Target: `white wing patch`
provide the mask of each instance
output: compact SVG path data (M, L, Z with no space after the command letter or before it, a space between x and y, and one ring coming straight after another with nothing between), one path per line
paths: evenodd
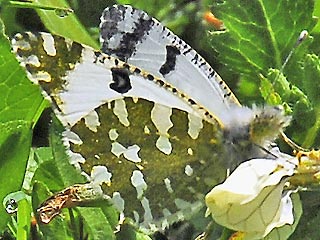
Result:
M134 170L131 177L131 181L132 185L136 188L137 194L137 198L140 199L142 198L144 192L147 188L147 185L144 179L143 173L142 172L138 170Z
M127 118L125 107L121 99L124 97L139 97L171 108L175 108L201 116L202 113L197 112L187 101L151 81L146 80L143 76L135 75L134 74L129 76L131 82L133 82L132 87L128 92L121 94L109 87L113 80L111 69L115 66L115 60L104 58L103 64L99 61L95 63L93 61L95 55L92 49L85 47L82 53L82 63L76 64L74 69L68 73L64 79L66 82L64 90L57 93L53 93L53 98L59 102L59 111L56 113L64 125L74 126L79 120L87 115L94 109L105 103L113 100L120 99L116 101L114 110L123 126L128 126L129 122ZM94 81L88 81L88 79L94 79Z
M111 141L115 141L118 137L119 135L116 129L110 129L109 134L109 138Z
M139 146L135 144L135 145L130 146L125 150L123 154L126 159L135 163L138 163L142 161L138 154L138 153L140 149L140 147Z
M199 117L189 113L188 116L189 121L188 124L188 132L189 136L193 139L197 139L202 128L203 128L203 124L202 121L203 119Z
M94 166L91 171L91 180L94 185L101 185L102 183L106 183L107 185L111 184L111 182L112 174L108 171L107 167L103 166Z
M141 204L143 208L145 213L144 214L144 222L148 224L151 222L152 222L153 218L150 206L149 201L147 198L143 197L141 201Z
M156 147L162 152L168 155L172 152L172 147L171 143L168 138L169 137L163 136L159 136L158 140L156 142Z
M193 172L193 168L189 165L186 165L185 170L185 174L188 176L192 176Z
M83 143L79 136L74 132L70 130L66 129L68 130L66 130L62 133L62 137L63 137L67 145L68 143L69 145L69 141L70 142L77 145L81 145Z
M33 55L32 55L28 57L25 63L26 64L30 64L36 67L40 67L41 64L37 56Z
M111 151L114 155L118 157L119 158L123 153L123 157L130 161L134 163L138 163L142 161L138 154L140 147L137 145L133 145L126 148L121 144L118 142L113 142L111 145Z
M63 92L56 93L56 97L61 99L60 109L63 115L62 115L60 120L66 125L74 126L79 120L90 113L94 109L111 99L115 99L121 97L121 95L113 91L108 91L106 79L112 79L112 74L110 68L103 68L94 63L92 59L94 59L94 51L89 48L84 48L82 52L82 62L76 65L73 71L69 72L65 78L66 84L65 88ZM94 81L89 81L90 79L94 79ZM58 116L62 114L58 114Z
M85 123L85 124L91 131L96 132L97 132L97 129L100 125L99 117L96 111L94 110L90 112L84 117Z
M34 75L30 76L30 80L31 78L32 82L37 84L37 83L41 81L46 82L51 82L52 78L51 80L51 76L48 72L42 71L37 72L39 73L33 74Z
M128 119L128 113L126 107L125 101L122 99L118 99L113 103L115 103L113 111L114 113L118 118L120 122L121 123L125 126L127 127L131 124L130 123Z
M192 148L188 148L187 151L188 155L192 156L193 154L193 149Z
M166 154L170 154L172 150L172 146L169 140L169 136L168 131L173 125L170 118L172 114L172 109L168 107L155 103L153 108L151 112L151 119L158 131L160 136L159 137L156 143L157 148L161 151Z
M12 41L11 45L14 52L17 52L19 50L23 50L27 51L31 49L31 45L29 41L26 41L22 35L23 34L18 33ZM17 57L21 64L22 63L23 63L22 59L17 56Z
M43 45L44 49L49 56L55 56L57 54L56 49L54 45L54 41L55 43L53 36L49 34L43 34L42 37L43 41Z
M124 146L117 142L113 142L112 144L111 151L113 154L119 158L121 155L122 154L126 151L126 148Z
M173 188L172 190L171 182L169 178L165 178L164 181L164 183L168 192L171 193L173 193Z
M124 211L125 206L125 202L123 198L122 198L120 193L119 192L115 192L114 191L113 196L111 200L113 204L120 213L123 213Z

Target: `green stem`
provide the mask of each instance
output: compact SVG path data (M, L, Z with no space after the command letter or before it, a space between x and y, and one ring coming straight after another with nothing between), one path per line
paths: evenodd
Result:
M318 134L320 127L320 106L316 106L315 109L316 117L316 121L313 127L310 128L307 132L306 137L303 143L303 147L304 146L309 148L312 147Z
M31 212L30 205L27 199L23 199L19 201L18 202L18 209L17 218L18 222L17 233L17 240L28 240L30 232L31 216Z
M30 8L34 9L49 10L60 11L64 11L68 13L72 13L73 11L72 9L68 8L61 7L47 6L49 5L36 4L32 2L28 2L12 1L7 2L10 3L7 5L11 7L22 8Z
M70 208L68 208L70 220L70 223L72 231L73 239L79 239L78 233L77 230L78 229L77 226L76 222L73 212L74 211Z

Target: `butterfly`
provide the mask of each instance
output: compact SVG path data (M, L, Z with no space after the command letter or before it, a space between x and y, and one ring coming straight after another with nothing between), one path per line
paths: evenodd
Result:
M155 224L158 228L163 228L176 221L188 219L204 207L204 195L215 185L224 179L226 173L220 169L232 168L241 162L253 158L272 159L276 157L268 151L272 146L272 142L289 122L290 118L284 115L282 107L243 107L220 77L200 55L187 44L156 20L142 11L129 6L115 5L104 10L101 17L100 30L101 51L97 51L89 47L64 38L46 33L29 33L17 34L12 41L12 48L31 81L41 86L44 95L51 101L55 114L64 126L63 139L71 163L89 178L94 168L102 170L96 174L102 176L110 186L103 186L103 190L119 210L145 227ZM50 198L40 209L49 222L66 204L71 199L69 191L63 191ZM58 203L56 208L46 209L52 203Z

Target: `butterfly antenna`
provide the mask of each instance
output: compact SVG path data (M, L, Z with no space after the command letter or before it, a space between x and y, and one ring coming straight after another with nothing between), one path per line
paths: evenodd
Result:
M308 31L306 30L302 30L295 44L289 53L281 67L279 72L276 77L272 82L272 86L271 87L273 88L275 84L278 80L281 74L283 74L284 69L292 56L294 52L301 43L306 39L307 39L308 35ZM266 100L267 102L270 96L271 92L271 91L267 94Z
M281 67L279 72L276 77L272 82L272 89L279 78L281 74L283 74L284 69L291 58L294 52L297 48L308 36L308 31L306 30L302 30L295 44L292 49L289 53ZM282 130L280 133L281 138L293 149L297 151L308 151L308 150L303 148L297 144L288 137L286 135ZM266 101L268 101L269 96L270 98L271 90L266 98Z
M277 76L275 80L273 81L272 86L273 87L275 83L278 79L280 75L281 74L282 74L284 69L288 62L295 50L308 36L308 32L305 30L303 30L300 34L293 48L288 55L285 60L281 68L280 67L280 72ZM302 147L297 144L292 140L288 137L286 135L282 130L280 133L282 139L293 149L297 151L309 151L309 150Z
M295 44L290 52L286 58L280 70L280 73L283 73L283 71L288 62L295 50L308 36L308 31L306 30L302 30Z

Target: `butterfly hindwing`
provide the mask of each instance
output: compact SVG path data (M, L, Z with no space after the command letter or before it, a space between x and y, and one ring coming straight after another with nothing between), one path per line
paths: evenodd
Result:
M148 200L154 220L163 216L162 210L166 209L172 213L178 212L175 202L179 199L189 203L202 202L204 193L210 189L209 185L214 184L223 178L219 169L223 168L223 160L218 157L222 151L218 136L219 130L212 125L204 122L198 137L193 139L188 133L190 115L185 112L174 109L167 109L140 98L136 104L131 98L125 98L124 101L127 108L129 127L123 125L113 111L116 101L110 102L111 108L105 105L97 109L101 124L96 133L88 130L83 121L76 125L73 130L78 134L83 144L73 146L73 151L87 157L83 167L88 174L94 165L106 165L109 171L113 174L111 187L106 188L106 192L111 195L114 191L118 191L125 200L125 210L128 214L135 210L143 217L145 210L141 209L140 201ZM137 190L132 184L133 172L142 173L146 188L141 196L137 196ZM171 121L173 126L168 131L169 138L167 143L166 136L157 129L158 121ZM132 149L137 148L135 156L125 156L127 149ZM156 111L160 111L161 118L157 120L154 116ZM123 152L118 150L119 158L116 153L118 147L124 147ZM116 139L109 136L116 130ZM95 141L104 137L104 141ZM205 179L208 184L204 183Z

